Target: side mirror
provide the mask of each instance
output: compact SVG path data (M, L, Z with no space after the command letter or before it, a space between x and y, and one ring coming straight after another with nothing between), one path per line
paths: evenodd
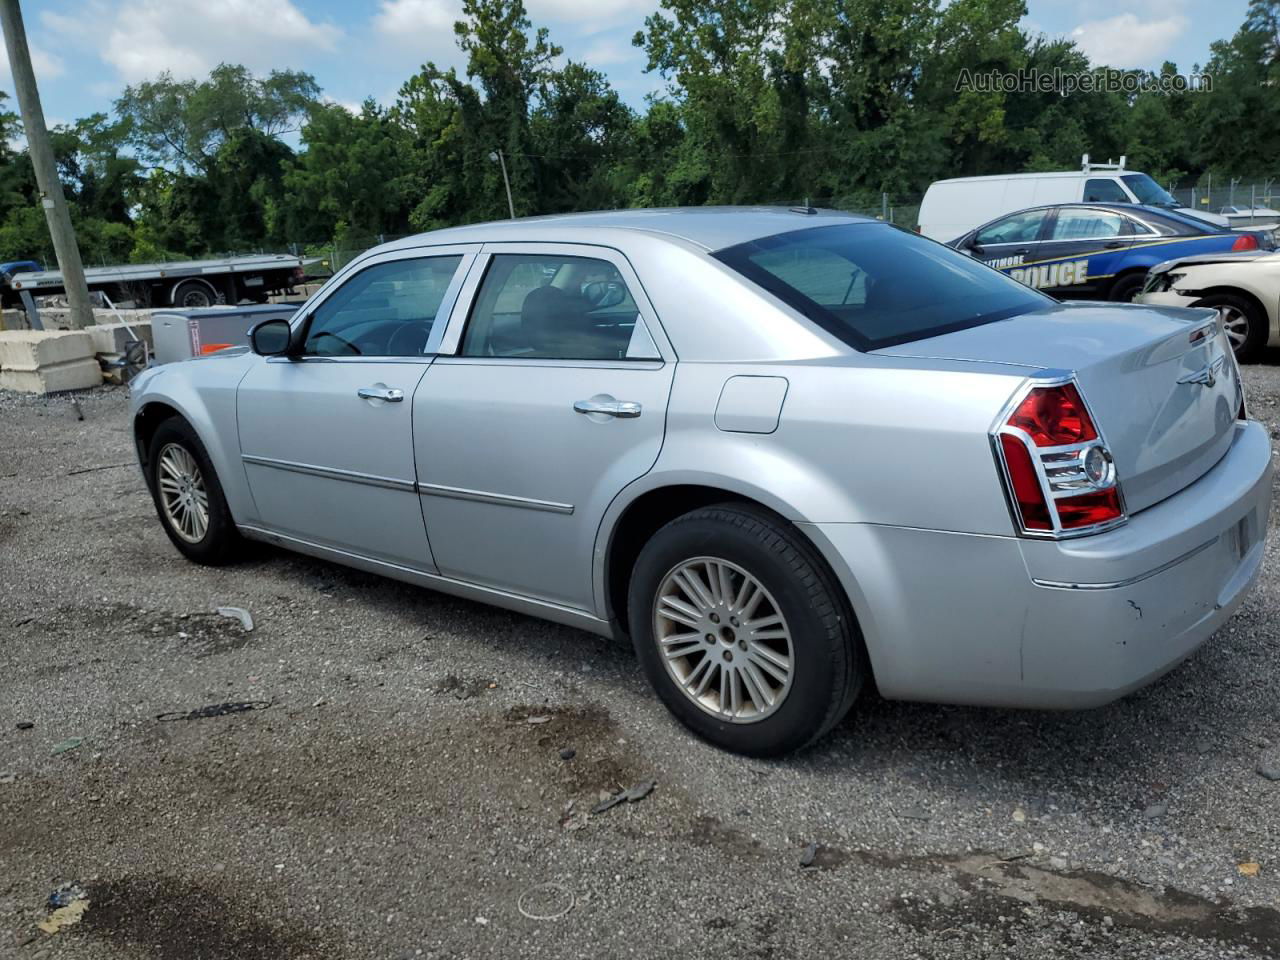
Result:
M261 321L249 331L250 344L254 353L266 357L286 355L289 351L292 334L292 329L288 320L278 319Z
M976 240L976 235L972 235L962 244L962 248L974 255L980 255L984 252L984 248Z

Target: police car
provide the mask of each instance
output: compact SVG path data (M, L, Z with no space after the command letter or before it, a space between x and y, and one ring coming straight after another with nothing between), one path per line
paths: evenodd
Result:
M1141 292L1148 269L1171 258L1204 253L1269 249L1274 246L1269 234L1225 230L1190 216L1140 204L1059 204L1021 210L985 224L948 244L1031 286L1063 299L1105 299L1130 302Z

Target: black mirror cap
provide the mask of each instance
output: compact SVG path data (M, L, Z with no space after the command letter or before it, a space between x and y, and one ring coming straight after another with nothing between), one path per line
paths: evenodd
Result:
M281 319L269 319L256 324L249 332L250 345L254 353L265 357L289 355L291 345L292 331L289 321Z

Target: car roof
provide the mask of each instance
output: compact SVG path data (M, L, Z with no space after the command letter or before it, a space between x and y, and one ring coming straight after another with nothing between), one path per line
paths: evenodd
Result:
M714 251L764 237L808 228L856 223L877 223L875 219L839 211L781 207L710 206L702 207L634 209L553 215L482 223L442 229L392 242L385 249L457 243L541 241L589 242L600 237L602 231L630 231L675 238Z
M1162 207L1131 203L1109 202L1072 202L1068 203L1046 204L1024 208L996 218L989 223L995 223L1008 217L1032 211L1041 210L1100 209L1131 215L1136 214L1149 219L1160 219L1198 228L1208 233L1223 232L1223 229L1209 222ZM982 224L978 229L989 224Z

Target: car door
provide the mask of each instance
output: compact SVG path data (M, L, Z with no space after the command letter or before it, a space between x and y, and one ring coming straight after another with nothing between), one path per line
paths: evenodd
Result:
M967 250L971 255L993 267L1007 273L1020 268L1037 257L1047 212L1045 207L1014 213L978 228L967 243Z
M438 569L443 575L572 608L592 611L592 559L597 531L606 508L622 488L652 468L661 446L675 357L628 261L617 251L596 246L556 244L486 244L456 311L438 356L414 396L414 444L422 505Z
M1116 272L1116 267L1134 241L1131 219L1120 211L1104 208L1065 206L1057 209L1047 228L1045 239L1041 245L1039 263L1028 269L1023 281L1057 297L1068 298L1097 294Z
M430 572L435 569L415 488L416 477L412 446L412 397L443 335L444 323L479 246L473 245L388 252L352 268L317 301L297 323L300 348L296 357L261 358L238 386L237 411L241 451L246 475L262 526L284 536Z

